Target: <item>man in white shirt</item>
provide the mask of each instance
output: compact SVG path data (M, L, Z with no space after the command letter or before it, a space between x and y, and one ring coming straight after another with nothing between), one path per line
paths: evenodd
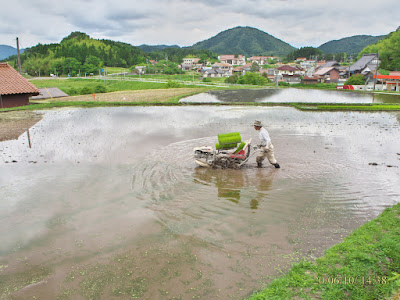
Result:
M255 130L259 131L259 135L260 143L258 146L260 148L260 152L256 158L257 163L257 167L261 168L262 167L262 163L265 158L268 158L269 162L277 168L280 168L280 166L275 158L274 153L274 148L272 144L271 139L268 132L265 128L262 127L262 125L261 121L256 121L254 122L254 126Z

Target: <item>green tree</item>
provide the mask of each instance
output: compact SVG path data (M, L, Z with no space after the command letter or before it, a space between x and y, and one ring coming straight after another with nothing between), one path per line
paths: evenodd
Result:
M384 69L393 71L396 70L400 70L400 31L395 31L397 32L393 32L383 39L379 41L375 44L368 46L360 52L359 56L360 58L363 54L374 53L379 53L380 58L381 62L379 67Z
M238 76L236 75L232 75L228 77L224 80L225 83L236 84L238 80Z
M365 83L365 78L364 76L360 74L355 74L357 75L352 75L345 83L345 85L364 85Z
M323 52L320 49L312 47L303 47L299 49L294 51L287 55L286 59L288 60L286 61L292 61L300 57L304 57L308 58L315 57L321 57L323 56Z
M259 66L257 62L253 62L253 63L250 68L250 71L253 72L259 72L260 67Z
M79 70L81 67L81 65L79 61L75 58L71 57L68 57L64 59L63 66L63 74L71 74L69 75L74 76L77 74L78 74Z

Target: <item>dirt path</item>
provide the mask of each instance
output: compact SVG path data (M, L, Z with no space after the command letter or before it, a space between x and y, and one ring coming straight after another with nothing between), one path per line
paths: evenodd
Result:
M23 133L42 119L42 115L31 111L14 111L10 112L4 112L0 113L0 141L11 140L16 139Z

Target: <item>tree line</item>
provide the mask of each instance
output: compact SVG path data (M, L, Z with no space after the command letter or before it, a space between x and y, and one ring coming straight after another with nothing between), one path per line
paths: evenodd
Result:
M33 47L26 49L21 55L21 62L23 71L33 76L54 74L75 76L79 74L83 75L92 73L95 74L105 66L127 68L138 65L148 65L148 60L154 60L159 61L164 60L169 63L158 64L158 70L163 72L165 67L167 73L178 72L177 65L182 62L183 58L189 55L194 55L200 57L203 61L216 60L218 55L208 50L203 50L187 48L168 48L148 53L143 51L139 48L126 43L113 41L104 39L100 40L94 39L82 32L73 32L62 40L59 44L39 44ZM17 57L16 55L6 59L16 67L17 63Z

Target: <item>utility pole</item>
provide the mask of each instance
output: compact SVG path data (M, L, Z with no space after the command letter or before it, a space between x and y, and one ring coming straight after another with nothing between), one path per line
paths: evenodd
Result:
M18 37L16 38L17 48L18 64L19 73L21 74L22 70L21 72L21 67L20 52L19 43L19 39Z
M379 51L377 54L377 60L375 74L374 78L375 77L373 90L375 91L376 84L377 78L377 73L379 65Z

